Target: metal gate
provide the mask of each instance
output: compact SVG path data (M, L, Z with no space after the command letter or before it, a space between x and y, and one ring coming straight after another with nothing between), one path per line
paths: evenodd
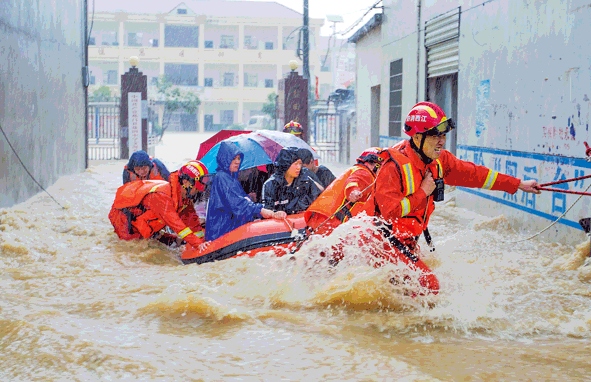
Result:
M119 103L113 102L99 102L95 103L89 103L88 108L88 160L105 160L120 159L120 136L119 138L120 126L119 120L120 114L120 110Z
M88 160L116 160L121 159L120 138L120 107L119 102L90 102L88 106L88 119L87 123L88 133ZM148 154L154 156L156 143L159 141L159 137L150 131L148 137ZM156 112L149 108L148 113L151 117L148 119L157 119Z
M333 112L323 111L315 113L313 118L314 124L309 138L310 144L316 151L322 162L338 162L343 163L348 162L349 147L348 136L348 125L350 121L347 110L338 110Z

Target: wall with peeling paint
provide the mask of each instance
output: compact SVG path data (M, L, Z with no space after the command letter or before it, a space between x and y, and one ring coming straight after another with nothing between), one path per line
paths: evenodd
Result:
M591 166L583 159L585 152L584 142L590 140L589 129L591 106L591 44L588 37L591 33L591 1L494 1L462 13L460 25L459 115L458 124L464 130L458 136L458 156L484 164L501 172L545 182L577 177L591 173ZM474 206L491 213L501 204L512 207L506 210L509 215L520 216L524 212L543 219L536 219L538 227L546 226L560 216L565 214L559 225L548 232L555 238L568 240L572 232L564 227L580 230L578 219L591 216L590 197L548 192L538 197L522 193L497 195L489 192L463 190L474 196L466 199L463 205ZM587 180L556 186L571 191L584 191L591 183Z
M403 75L402 108L404 114L417 101L426 99L426 51L424 45L424 26L426 21L460 6L459 66L458 79L458 127L457 156L523 179L536 179L542 183L591 174L591 165L584 160L585 150L583 142L590 142L591 100L591 0L480 0L470 1L424 0L406 1L384 0L384 16L382 28L382 47L380 145L391 145L402 138L388 135L389 62L403 58ZM591 216L591 197L551 192L536 196L519 192L514 195L477 190L461 189L457 204L490 215L501 213L517 218L518 225L532 229L542 229L562 215L561 221L544 234L561 241L585 239L577 219ZM590 179L556 186L571 191L584 191L591 186ZM358 119L357 127L367 126L369 121Z
M43 187L48 187L63 175L83 171L86 163L84 88L82 82L81 70L84 64L83 33L85 16L83 0L40 0L32 2L28 0L4 1L0 4L0 125L7 136L0 134L0 150L2 154L0 166L0 207L10 206L25 200L41 190L23 168L7 141L6 137L28 170Z

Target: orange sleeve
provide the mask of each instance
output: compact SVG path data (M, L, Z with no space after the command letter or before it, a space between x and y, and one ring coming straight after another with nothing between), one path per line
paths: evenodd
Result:
M143 200L142 204L145 208L150 210L155 213L158 217L164 221L167 226L177 233L179 237L185 240L186 242L195 247L204 242L204 239L195 235L193 230L183 221L176 210L172 199L167 195L157 192L148 194Z
M370 194L371 194L372 188L367 186L372 184L374 179L371 173L367 170L363 169L360 169L355 171L347 178L347 182L344 190L345 196L348 200L352 191L356 190L363 191L362 197L358 200L363 201L367 200Z
M188 206L183 209L179 215L181 219L192 231L196 232L203 231L203 227L201 225L198 214L196 212L193 204L189 204Z
M504 174L495 171L484 166L473 164L475 163L464 161L459 159L449 152L444 152L442 162L444 169L445 183L449 185L503 191L513 194L517 191L520 183L520 179Z
M415 193L405 196L403 186L401 175L396 164L392 161L388 161L382 167L378 173L376 181L375 193L374 198L381 215L387 220L392 221L408 214L420 208L425 208L427 201L427 197L424 191L418 186Z

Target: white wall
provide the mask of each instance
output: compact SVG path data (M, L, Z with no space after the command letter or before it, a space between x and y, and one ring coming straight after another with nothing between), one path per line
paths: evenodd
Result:
M357 70L356 81L356 114L357 122L351 132L350 140L351 150L351 158L357 158L362 151L371 146L370 136L371 116L371 88L376 85L387 86L387 84L382 84L381 72L382 60L381 27L376 27L356 43L356 66Z

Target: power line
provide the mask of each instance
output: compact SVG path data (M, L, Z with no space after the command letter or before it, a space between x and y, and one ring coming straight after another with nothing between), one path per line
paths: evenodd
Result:
M416 31L414 31L397 39L394 40L382 45L382 47L384 47L402 40L419 32L423 32L425 28L423 28ZM464 10L460 9L459 14L460 15L467 12L472 10L480 6L483 6L491 2L496 1L498 0L486 0L479 4L473 6Z
M365 13L356 21L344 31L338 33L342 36L350 32L351 31L364 20L365 16L367 16L373 9L380 8L376 6L383 1L381 0L377 0L371 7L367 9Z

